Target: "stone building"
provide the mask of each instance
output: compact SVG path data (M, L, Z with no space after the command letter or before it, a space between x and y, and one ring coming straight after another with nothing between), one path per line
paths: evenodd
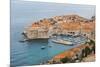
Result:
M48 32L49 31L40 27L39 28L35 28L31 29L33 28L26 30L26 33L27 39L36 39L41 38L39 39L44 38L49 38Z

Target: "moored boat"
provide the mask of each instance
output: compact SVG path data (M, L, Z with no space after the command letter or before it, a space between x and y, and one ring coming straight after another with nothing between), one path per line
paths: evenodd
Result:
M41 49L45 49L46 47L47 46L42 46Z
M69 41L65 40L52 40L52 42L60 44L69 45L73 45L73 43Z

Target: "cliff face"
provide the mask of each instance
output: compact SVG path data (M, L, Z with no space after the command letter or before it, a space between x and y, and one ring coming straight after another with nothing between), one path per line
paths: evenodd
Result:
M92 34L90 33L95 31L95 19L94 18L89 20L89 19L84 18L77 15L65 15L63 16L57 16L50 18L41 20L37 22L35 22L30 26L26 29L25 28L25 33L28 39L44 38L49 38L49 36L52 36L54 34L63 34L67 35L69 32L70 34L74 32L74 33L78 33L77 34L81 32L81 33L88 34Z

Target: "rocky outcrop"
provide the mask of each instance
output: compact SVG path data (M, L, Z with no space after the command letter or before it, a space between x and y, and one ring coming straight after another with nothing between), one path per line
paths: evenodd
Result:
M33 39L44 38L42 39L47 38L48 38L54 34L58 34L56 35L62 34L66 34L64 35L71 34L79 34L80 32L85 34L88 35L89 35L94 32L95 28L95 21L93 16L92 21L90 18L90 20L79 16L77 15L65 15L63 16L56 16L54 17L41 20L38 21L33 23L32 25L25 29L24 34L27 39Z

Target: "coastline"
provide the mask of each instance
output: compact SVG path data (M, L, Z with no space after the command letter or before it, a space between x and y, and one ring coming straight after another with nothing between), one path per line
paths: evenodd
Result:
M49 18L45 18L36 22L35 22L25 29L23 33L24 37L30 40L32 39L45 38L49 38L56 35L72 35L76 36L80 35L88 37L94 36L94 29L95 25L94 22L95 24L94 15L93 18L89 19L87 19L78 15L64 15L62 16L57 16ZM90 34L93 33L92 35Z
M62 58L66 58L67 57L67 58L71 58L71 61L72 59L76 61L72 61L70 62L70 60L68 60L68 62L65 63L78 63L78 62L94 62L95 61L95 51L94 50L92 50L92 47L93 45L90 45L90 44L83 44L76 47L68 50L66 50L65 51L54 56L51 60L49 60L46 64L59 64L59 63L63 63L61 61ZM89 54L87 54L87 56L84 57L78 58L79 55L82 55L82 53L79 52L82 52L83 49L85 49L86 47L89 47L92 51ZM72 54L71 54L72 53ZM76 59L76 60L75 60Z
M62 16L56 16L52 18L40 20L34 23L26 29L25 28L25 32L23 32L24 35L29 41L32 40L40 38L41 39L49 38L53 36L62 35L68 35L76 37L81 35L82 36L87 37L85 38L89 39L90 42L89 43L87 39L87 42L83 44L68 50L66 50L63 52L59 54L54 56L51 60L48 60L46 64L50 64L63 63L71 63L80 62L82 61L84 57L86 57L91 53L95 53L94 49L96 48L94 48L95 44L94 46L95 40L94 42L95 34L95 16L91 17L91 19L86 19L80 16L76 15L66 15ZM92 40L92 45L90 44L91 42ZM44 62L43 64L45 64Z

